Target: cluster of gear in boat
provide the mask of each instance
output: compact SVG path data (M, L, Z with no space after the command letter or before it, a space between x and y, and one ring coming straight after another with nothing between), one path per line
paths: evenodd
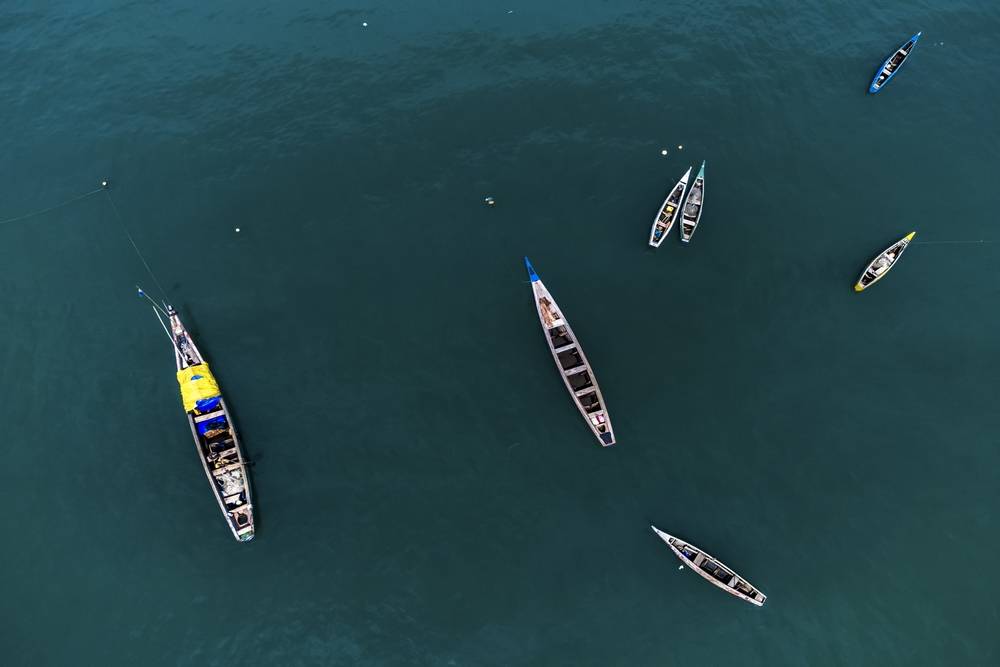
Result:
M879 254L865 269L855 286L855 291L861 291L869 287L885 276L900 258L916 232L912 232L896 242Z
M178 370L177 374L184 410L188 415L196 444L214 492L236 538L241 541L252 539L254 532L254 520L245 463L236 433L214 376L174 310L168 308Z
M908 57L922 34L922 31L914 35L905 43L897 49L891 57L885 61L872 82L869 89L870 94L879 92L882 88L896 73Z

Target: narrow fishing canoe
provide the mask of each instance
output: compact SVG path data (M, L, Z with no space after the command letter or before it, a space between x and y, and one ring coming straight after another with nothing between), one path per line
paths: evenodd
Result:
M174 309L168 305L165 312L169 320L169 332L174 344L178 380L184 407L199 456L215 497L233 535L238 541L245 542L254 538L254 520L248 475L235 426L215 379L202 355Z
M900 258L916 232L911 232L878 255L865 269L854 287L855 292L863 291L884 277Z
M909 56L923 32L918 32L896 50L881 66L871 84L869 89L869 93L874 94L880 92L887 82L896 75L899 69Z
M737 597L757 606L763 606L767 596L731 570L720 561L691 544L651 526L652 530L664 541L683 563L702 577L717 587Z
M531 281L537 313L544 332L545 338L566 387L583 417L601 445L605 447L616 444L610 418L606 410L605 403L595 376L579 342L555 301L538 276L529 260L525 256L525 264Z
M682 242L688 243L693 235L702 215L705 180L704 174L705 170L705 161L703 161L695 180L688 192L683 209L680 231Z
M654 218L649 241L650 246L658 248L669 233L676 221L681 209L680 205L688 182L691 171L690 166L683 176L673 188Z

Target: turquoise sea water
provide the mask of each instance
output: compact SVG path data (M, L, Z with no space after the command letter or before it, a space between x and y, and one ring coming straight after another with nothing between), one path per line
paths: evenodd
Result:
M252 468L259 536L248 545L234 542L208 489L180 408L169 344L131 286L150 283L101 194L25 222L0 226L0 318L1 662L6 665L996 665L1000 660L998 554L997 348L1000 244L914 245L886 281L858 296L850 288L871 256L913 228L919 241L1000 240L996 227L1000 5L988 2L596 2L179 2L8 2L0 6L0 46L3 51L0 219L52 205L112 179L112 193L134 236L208 356L233 408ZM600 450L566 395L542 338L520 257L528 254L582 340L606 397L619 445ZM705 214L691 246L646 247L651 217L684 168L708 159ZM724 595L685 570L648 529L650 522L708 549L768 594L761 610ZM865 94L876 67L918 29L925 35L901 73L876 98Z

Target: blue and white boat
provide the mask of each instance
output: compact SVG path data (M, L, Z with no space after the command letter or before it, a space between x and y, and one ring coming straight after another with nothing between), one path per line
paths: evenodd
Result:
M615 444L615 437L603 397L592 369L573 331L553 298L533 268L526 256L525 265L531 282L537 313L545 335L545 339L565 385L578 409L601 446L606 447Z
M921 31L914 35L905 43L901 46L883 63L871 84L869 89L869 93L874 94L880 92L887 82L897 73L899 69L911 53L922 33Z

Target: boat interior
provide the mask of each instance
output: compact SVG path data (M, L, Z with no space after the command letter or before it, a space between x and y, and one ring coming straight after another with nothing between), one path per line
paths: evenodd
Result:
M564 326L560 326L548 330L549 335L555 349L559 349L570 345L574 342L567 332L566 328Z
M566 375L570 383L570 384L575 392L581 392L594 386L592 379L588 371L585 368L578 372Z
M239 461L239 454L226 413L221 409L210 413L201 415L196 415L194 419L203 455L211 468L220 469Z
M862 278L862 284L866 285L885 273L895 262L899 255L901 244L897 244L885 252L876 259L865 272Z
M710 575L715 579L720 582L728 585L732 580L735 575L726 569L713 560L706 559L700 564L700 569Z
M660 214L658 218L658 225L664 226L670 222L673 217L676 207L671 204L667 204L663 209Z
M546 328L550 329L555 326L558 321L561 320L561 316L549 298L542 296L538 301L542 317L545 323Z
M687 184L678 184L674 190L668 198L667 203L669 205L673 205L674 207L679 203L684 192L685 186Z
M877 80L876 86L882 86L889 77L902 63L906 58L914 43L911 41L897 51L884 67Z
M548 329L548 334L563 373L573 392L578 403L587 414L589 420L601 439L608 445L611 438L608 428L603 406L597 394L597 389L592 376L575 342L566 326L560 325Z
M228 515L238 531L252 525L252 516L248 503L246 482L244 478L243 465L233 432L225 410L219 409L212 412L194 415L195 426L201 451L209 468L217 493L222 500Z
M583 366L583 361L577 348L574 346L569 349L556 353L563 371L570 371L573 369Z
M660 212L653 229L652 237L651 241L660 241L672 224L677 211L676 202L673 204L667 203Z
M685 207L685 216L692 217L696 217L702 202L702 188L700 184L696 184L692 189L688 197Z
M730 571L713 559L703 554L689 545L675 541L674 545L685 559L691 561L691 565L698 568L722 584L731 588L748 597L759 600L759 592L747 582L734 573Z

